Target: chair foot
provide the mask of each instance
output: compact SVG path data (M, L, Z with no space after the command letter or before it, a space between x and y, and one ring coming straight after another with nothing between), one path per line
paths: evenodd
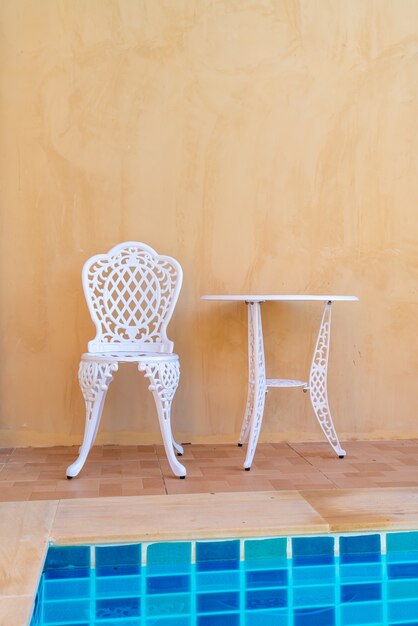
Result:
M339 455L340 460L341 459L344 459L345 457L345 455Z
M183 476L178 477L181 479L185 479L187 477L185 475Z
M239 446L237 447L243 447L243 444L241 443L236 444Z
M247 472L251 470L251 469L249 466L248 468L243 468L246 470L244 471L248 471Z
M67 476L69 475L66 476L67 480L72 480L73 478L73 476Z
M179 457L183 456L183 453L177 452L177 456Z

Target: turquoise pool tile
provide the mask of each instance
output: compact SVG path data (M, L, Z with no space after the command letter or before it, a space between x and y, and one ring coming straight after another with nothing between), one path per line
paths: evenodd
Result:
M194 622L192 622L191 616L182 616L168 617L159 616L150 618L145 621L146 626L193 626Z
M317 586L295 588L293 591L293 606L303 608L322 606L329 606L334 604L335 600L335 587L332 585L315 585Z
M383 602L371 602L369 603L360 603L346 604L341 606L341 626L360 626L369 625L373 626L376 624L383 626L384 622L383 617Z
M404 622L408 620L413 621L417 621L418 611L418 598L412 600L390 601L388 607L388 612L389 620L394 622L396 621L400 622Z
M387 584L387 596L389 600L412 599L416 599L418 596L418 579L413 579L411 580L389 580Z
M67 601L45 602L43 605L43 625L48 626L51 624L58 623L68 624L86 621L89 621L90 617L90 599L77 600L73 599L69 602Z
M383 572L383 564L380 562L376 563L356 563L340 564L340 576L341 582L346 584L349 583L372 582L379 582L382 580Z
M286 566L287 562L287 538L272 538L270 539L248 540L244 541L245 567L248 569L266 569L269 567Z
M308 586L317 585L319 580L323 584L335 584L336 578L336 568L334 564L330 566L317 566L299 567L293 568L292 577L293 583L295 587L300 586Z
M408 532L388 533L386 537L386 541L387 553L388 555L393 552L406 552L410 553L413 552L418 553L418 531L414 531L412 532Z
M245 611L244 622L241 626L289 626L289 614L287 609L272 609L274 610L250 611Z
M241 581L239 571L227 571L215 572L210 571L206 572L196 572L196 591L232 590L239 590Z
M197 616L197 626L240 626L240 615L237 613L230 614L209 615Z
M141 576L106 576L108 577L96 578L95 585L97 598L114 597L118 597L139 596L141 591Z
M114 620L118 618L137 617L141 615L141 602L140 598L125 597L123 598L109 598L96 600L96 619L101 619Z
M239 540L227 540L229 541L196 542L196 563L197 571L220 570L218 571L235 569L239 569L240 549L240 544Z
M163 616L163 617L187 614L191 613L191 599L190 594L170 594L166 595L152 596L146 598L146 614L148 619L151 616Z
M379 533L370 535L366 534L367 535L341 536L339 539L339 544L340 560L342 564L349 563L374 562L381 560L381 541Z
M90 597L91 585L90 578L83 578L81 579L49 580L45 580L43 586L44 600L66 600L88 598Z
M191 560L192 544L189 542L168 542L151 544L147 547L147 570L148 574L176 574L189 573L191 568Z

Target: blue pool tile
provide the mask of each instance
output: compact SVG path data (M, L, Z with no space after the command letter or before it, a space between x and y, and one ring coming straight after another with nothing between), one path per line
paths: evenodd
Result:
M175 594L152 596L147 597L146 602L146 609L147 617L155 616L161 616L166 617L170 615L178 615L191 613L191 599L190 594L184 593L186 594Z
M223 591L232 590L239 590L240 586L240 576L239 571L231 570L232 571L226 570L227 571L215 572L210 571L204 572L198 572L196 575L196 587L197 591L223 590Z
M205 615L197 617L197 626L240 626L240 615L236 613L234 614Z
M90 613L90 603L89 599L81 600L76 600L72 599L71 602L66 601L52 602L45 602L43 606L43 622L44 626L56 623L61 623L68 624L86 621L89 621Z
M147 577L147 584L146 582L147 593L152 594L180 593L190 591L190 576L184 575L178 576L159 576Z
M269 567L279 566L284 567L287 562L287 538L273 538L271 539L249 540L244 541L245 567L248 569L265 569Z
M45 580L58 580L73 579L90 578L90 570L87 568L81 568L83 569L69 567L65 569L53 569L45 571L43 575Z
M394 564L388 564L387 569L389 579L406 579L413 578L418 579L418 563L398 563Z
M120 565L101 567L96 568L95 572L97 577L104 577L125 576L138 576L141 572L141 566L138 564L134 565Z
M134 598L130 597L128 598L110 598L98 600L96 602L96 619L103 619L112 620L125 617L136 617L141 615L141 607L140 598Z
M96 570L96 575L101 576L114 575L115 573L138 574L141 567L141 544L125 544L127 545L105 546L99 546L95 548Z
M246 603L245 605L247 610L252 609L259 609L282 608L287 606L287 589L261 589L257 590L246 591Z
M238 592L219 592L221 593L198 594L197 597L197 613L207 613L233 611L239 609L239 600L240 596Z
M374 535L341 536L339 540L340 554L340 560L342 564L347 563L374 562L380 561L381 557L381 549L380 534L372 534Z
M196 565L197 571L218 570L230 570L239 568L240 550L240 542L236 540L229 541L209 542L196 542Z
M335 626L335 611L334 607L327 607L323 608L316 608L296 609L294 612L294 626Z
M288 574L287 570L281 569L276 570L262 570L246 571L246 584L247 588L252 589L262 587L283 587L287 585L288 581Z
M147 549L147 570L148 574L179 574L188 573L191 568L191 542L166 542L164 543L157 543L149 545Z
M323 565L332 564L334 561L334 537L297 537L292 539L292 543L293 565L297 566L318 565Z
M368 583L364 584L357 584L345 585L341 587L341 603L354 602L361 602L381 600L382 596L382 585L379 583Z
M44 571L55 569L78 568L90 568L90 548L87 546L80 546L62 547L50 546L47 552L44 568Z

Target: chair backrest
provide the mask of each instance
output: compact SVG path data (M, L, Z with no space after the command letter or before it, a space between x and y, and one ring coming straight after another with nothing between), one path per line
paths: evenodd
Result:
M182 282L182 270L180 265L174 258L159 255L148 245L137 242L127 242L116 245L106 254L95 255L86 262L83 268L82 277L84 291L92 319L96 327L96 336L88 345L89 352L101 353L118 352L172 352L174 343L167 338L166 330L178 298Z

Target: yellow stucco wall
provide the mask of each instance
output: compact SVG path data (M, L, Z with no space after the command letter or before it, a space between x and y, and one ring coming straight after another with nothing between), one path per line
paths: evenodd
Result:
M417 190L418 116L418 0L4 0L1 4L1 269L2 320L0 446L79 442L85 418L77 378L78 359L93 331L81 289L80 270L86 258L126 239L143 241L181 261L185 274L184 287L169 331L182 360L182 381L173 408L175 427L183 441L232 441L239 428L246 396L246 315L245 306L200 302L199 295L216 292L355 293L361 303L334 305L330 392L335 422L342 437L418 436L417 403L418 341L418 219ZM317 304L265 305L264 312L268 373L273 376L306 377L322 306ZM109 392L100 437L105 442L159 441L152 398L134 367L121 369ZM268 394L263 439L321 439L307 397L298 390L272 391Z

